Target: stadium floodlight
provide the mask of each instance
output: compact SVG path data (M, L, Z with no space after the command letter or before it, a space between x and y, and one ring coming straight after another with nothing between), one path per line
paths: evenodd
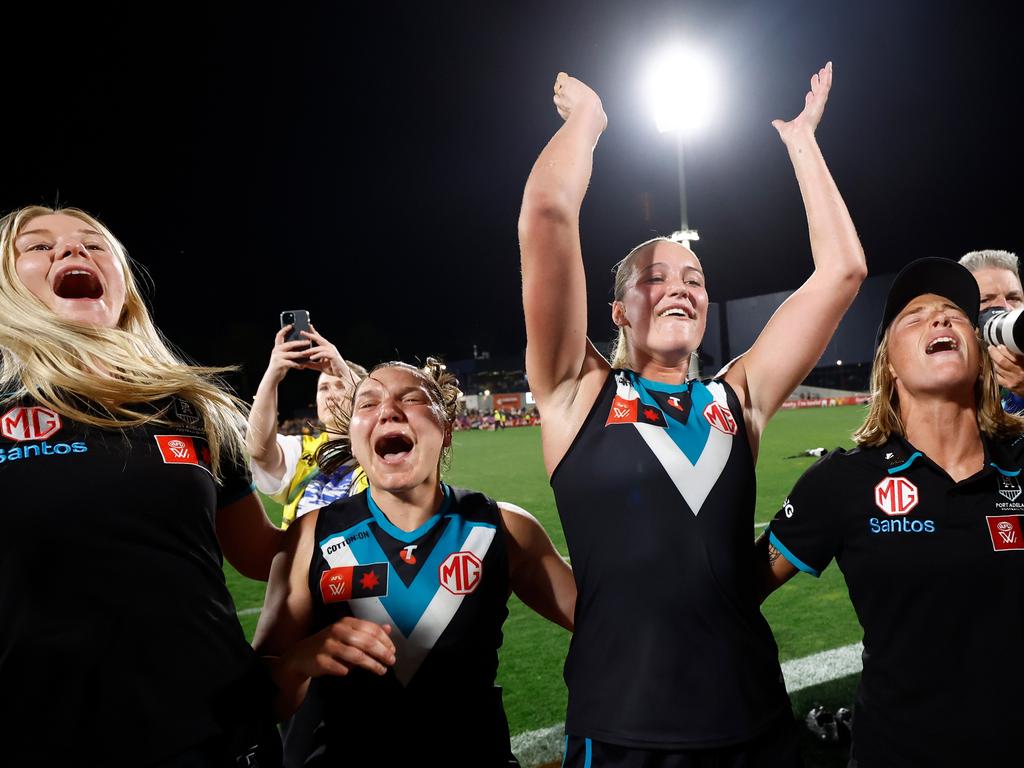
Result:
M698 50L674 44L657 55L646 74L645 89L654 113L657 129L661 132L677 131L691 135L707 124L714 110L716 88L713 68L707 58Z
M684 166L684 136L692 135L708 123L715 106L716 85L713 68L708 58L698 50L677 44L660 52L653 60L647 71L644 83L644 91L652 109L658 131L676 133L681 222L680 229L672 234L671 238L687 247L699 238L697 231L690 228L688 221Z

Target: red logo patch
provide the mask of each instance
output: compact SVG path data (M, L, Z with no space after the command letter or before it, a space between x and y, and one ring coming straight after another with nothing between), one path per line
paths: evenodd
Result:
M465 551L451 554L439 567L439 581L450 592L457 595L469 594L476 589L482 579L482 563L473 553Z
M711 426L728 435L732 436L737 434L738 430L737 424L733 416L727 407L716 402L712 402L703 410L703 416Z
M903 477L890 477L883 480L876 485L874 491L876 505L889 516L899 515L905 515L917 505L919 500L919 493L915 484Z
M634 423L637 421L638 406L639 400L627 400L616 395L613 401L606 424L606 426L613 424Z
M388 593L388 567L386 563L335 567L321 573L319 584L323 603L333 603L369 597L386 597Z
M1022 518L1019 514L1010 516L990 516L986 518L994 550L999 551L1024 549L1024 526L1022 526Z
M179 463L200 465L199 457L192 437L176 435L156 435L156 440L165 463Z
M320 587L322 598L325 603L343 602L351 599L352 591L352 566L328 569L321 574Z
M47 408L40 406L16 407L6 412L0 419L0 432L10 439L18 441L42 440L51 436L61 429L61 420L59 414Z

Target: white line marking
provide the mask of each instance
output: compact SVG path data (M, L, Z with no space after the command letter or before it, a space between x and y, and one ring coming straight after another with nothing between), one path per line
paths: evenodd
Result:
M252 608L248 608L236 611L238 616L253 615L261 613L261 607L254 607Z
M861 672L863 647L860 642L785 662L781 665L789 693ZM524 768L534 768L540 765L561 760L565 734L563 722L549 727L522 733L512 737L511 742L512 750Z
M759 529L767 527L770 523L768 522L765 522L761 523L755 523L754 526L755 529Z

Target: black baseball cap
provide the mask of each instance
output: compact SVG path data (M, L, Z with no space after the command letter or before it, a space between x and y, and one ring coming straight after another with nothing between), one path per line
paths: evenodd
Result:
M963 310L973 325L977 326L980 303L980 289L973 275L955 260L937 257L924 257L911 262L898 273L889 290L874 345L876 350L890 324L913 299L924 294L935 294L950 300Z

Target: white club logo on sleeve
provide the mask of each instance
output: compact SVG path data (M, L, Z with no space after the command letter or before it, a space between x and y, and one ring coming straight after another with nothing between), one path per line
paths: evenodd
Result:
M874 488L875 505L889 516L906 515L919 503L919 493L915 484L903 477L888 477L879 482Z

